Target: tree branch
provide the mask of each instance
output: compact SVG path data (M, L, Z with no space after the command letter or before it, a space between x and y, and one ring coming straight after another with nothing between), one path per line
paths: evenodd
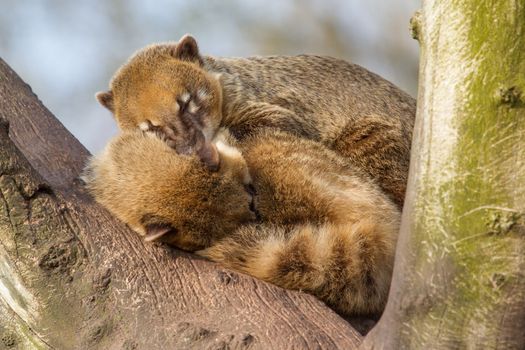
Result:
M396 256L394 274L387 307L379 323L369 334L362 345L364 349L447 348L522 349L525 343L525 121L525 111L521 95L525 88L525 3L517 1L453 0L424 0L422 12L413 20L421 47L419 94L408 187Z
M0 59L0 116L10 122L9 136L5 123L0 129L0 339L6 347L12 346L65 349L84 348L106 349L201 348L277 349L296 348L352 349L359 344L361 337L350 325L316 299L303 293L284 290L249 277L223 269L212 263L164 246L147 244L88 197L77 178L88 154L84 147L59 123L12 70Z

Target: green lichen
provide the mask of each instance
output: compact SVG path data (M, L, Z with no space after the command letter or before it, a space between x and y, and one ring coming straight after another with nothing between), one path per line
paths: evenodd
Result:
M508 233L520 221L523 216L523 214L516 212L508 212L492 211L486 219L485 223L489 230L488 233L491 234L495 234L499 235Z
M409 28L411 36L414 39L420 41L420 35L422 24L422 18L421 11L417 10L414 14L410 19Z
M517 86L512 86L508 88L499 87L496 94L501 104L505 104L510 106L514 108L523 105L522 96L522 90Z
M426 118L419 153L424 164L420 164L412 225L411 250L415 252L413 268L416 272L409 280L413 289L426 294L433 300L431 307L418 313L403 326L404 341L413 348L420 348L424 346L460 348L477 344L486 348L494 348L500 340L499 317L516 296L509 294L509 287L524 290L522 271L524 264L525 241L523 235L512 234L523 218L525 199L525 137L525 110L521 106L521 92L525 84L525 2L476 0L426 1L424 6L425 26L428 18L434 28L425 37L423 52L431 60L424 63L434 65L432 74L437 74L451 65L457 65L466 73L463 81L454 81L457 77L437 76L427 81L435 85L424 87L424 92L440 96L441 100L429 99L433 104L417 118ZM443 135L450 131L450 145L443 145ZM510 208L510 210L476 210L481 207ZM454 86L443 84L442 79L452 79ZM454 108L438 111L444 103ZM453 150L445 155L444 149ZM496 100L493 91L498 91Z
M17 343L17 337L13 332L5 331L7 332L2 332L4 333L0 335L0 341L3 345L4 347L9 348L13 348Z
M28 328L26 324L23 324L20 328L20 330L22 334L23 341L25 344L24 349L39 350L49 350L50 348L47 344L42 341L32 330Z

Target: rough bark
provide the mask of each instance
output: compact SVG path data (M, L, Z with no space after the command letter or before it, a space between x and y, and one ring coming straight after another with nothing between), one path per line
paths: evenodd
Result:
M396 258L393 282L386 310L377 326L369 334L361 347L368 349L422 349L427 348L512 349L525 347L525 106L522 92L525 88L525 2L509 0L498 1L478 0L428 0L423 2L422 12L414 17L412 34L420 39L421 59L418 105L408 188Z
M88 153L41 104L30 90L4 62L0 59L0 118L10 121L9 133L6 122L0 125L0 348L111 349L216 349L355 348L362 338L349 324L314 298L303 293L284 290L243 275L232 273L209 262L164 246L147 244L88 197L77 179Z

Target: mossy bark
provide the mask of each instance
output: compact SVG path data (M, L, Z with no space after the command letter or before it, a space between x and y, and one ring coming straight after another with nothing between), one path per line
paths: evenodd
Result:
M412 25L421 46L420 83L408 189L396 259L393 283L387 308L381 320L364 342L363 348L385 349L458 348L508 349L525 347L525 107L523 92L525 88L525 1L451 0L427 0Z

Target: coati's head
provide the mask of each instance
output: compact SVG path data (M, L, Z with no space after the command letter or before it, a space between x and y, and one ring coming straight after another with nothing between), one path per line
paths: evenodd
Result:
M207 247L214 241L233 231L241 225L256 220L250 176L245 160L237 149L226 144L222 140L212 143L207 141L191 155L182 155L177 153L153 133L136 130L124 132L112 140L101 154L92 158L86 168L83 177L89 191L97 201L136 231L145 236L147 241L159 240L189 251L193 251Z
M179 117L186 109L190 109L193 113L198 109L200 118L198 122L202 125L204 134L208 141L212 138L222 119L222 91L217 75L209 73L202 68L203 60L200 55L196 40L187 34L177 43L168 43L152 45L138 51L116 73L110 83L110 90L106 92L99 92L96 96L99 102L113 113L118 124L122 130L136 129L148 130L153 128L164 133L171 142L172 147L180 143L180 138L185 138L185 131Z

